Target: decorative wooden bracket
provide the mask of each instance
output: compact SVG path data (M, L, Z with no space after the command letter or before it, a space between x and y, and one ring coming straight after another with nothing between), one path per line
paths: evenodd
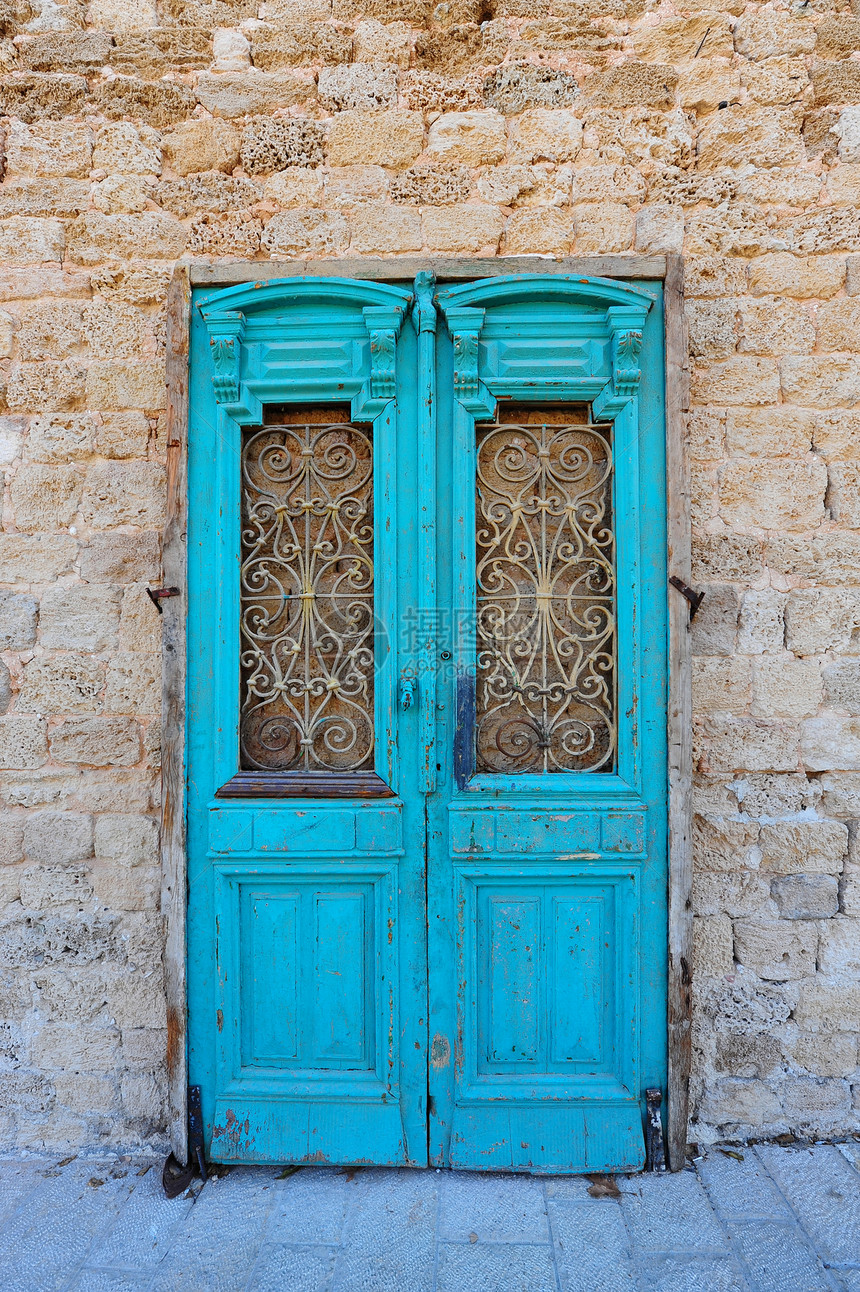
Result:
M477 400L479 393L478 358L479 339L485 316L485 309L466 307L451 307L446 310L446 317L454 348L454 395L465 403Z
M220 404L239 402L239 379L241 344L245 331L245 318L243 313L236 311L224 311L204 317L210 336L210 344L214 370L213 383L216 401Z
M617 415L628 401L637 396L641 375L638 359L642 346L646 311L639 306L611 306L606 311L606 320L610 330L612 375L610 380L594 401L594 415L612 418Z
M362 312L370 338L370 356L371 360L370 391L371 398L375 400L388 400L396 395L396 342L402 325L404 312L401 307L370 306L364 308Z
M414 284L415 294L414 307L419 333L430 332L435 333L437 324L437 311L434 299L435 277L431 272L420 271L416 276Z

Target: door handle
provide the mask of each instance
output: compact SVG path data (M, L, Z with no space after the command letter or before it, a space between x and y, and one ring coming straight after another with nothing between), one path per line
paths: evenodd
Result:
M405 677L400 679L399 696L400 706L402 710L407 710L413 707L417 702L417 679L410 677Z

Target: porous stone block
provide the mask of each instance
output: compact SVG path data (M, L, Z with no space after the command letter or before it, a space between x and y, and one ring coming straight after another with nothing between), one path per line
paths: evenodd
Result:
M771 891L782 918L790 920L825 919L834 916L839 908L839 884L835 876L795 874L780 877L772 882Z
M463 201L468 197L472 186L469 170L463 165L439 163L435 164L419 164L392 179L391 186L391 196L394 201L425 206L447 205Z
M28 860L42 865L63 866L92 857L93 848L93 820L89 815L72 812L41 811L31 813L27 816L24 828L24 851Z
M690 354L698 358L723 359L734 353L737 345L737 301L730 300L692 300L686 306L685 311L687 322ZM644 213L640 211L637 217L637 229L639 217Z
M732 923L725 914L711 917L695 917L693 921L693 973L704 976L719 976L731 973L734 967Z
M787 252L775 252L756 257L750 264L750 290L753 295L764 295L787 296L803 300L817 297L827 299L836 295L844 285L846 276L846 261L844 256L830 255L797 256Z
M161 620L151 603L144 584L135 583L127 586L123 594L120 616L120 645L123 650L153 652L161 652Z
M241 211L216 214L206 214L198 217L192 225L189 242L189 253L214 257L228 257L236 259L253 259L259 249L263 223L249 212Z
M119 590L111 586L78 584L68 587L54 585L44 590L40 608L40 642L45 648L60 650L99 651L111 648L115 644L118 625Z
M743 597L739 620L737 646L739 652L749 655L759 655L775 652L782 652L784 648L786 595L771 588L747 591Z
M92 140L89 128L85 123L71 122L40 122L29 125L13 120L10 124L6 137L6 165L8 173L27 176L52 177L87 178L91 167Z
M815 974L818 945L818 931L815 923L762 920L735 920L734 927L734 954L739 963L767 981L786 981L799 979Z
M174 181L162 181L158 188L157 200L163 208L182 219L199 212L214 213L245 210L260 201L262 194L260 185L241 177L229 176L219 171L209 171Z
M11 675L7 666L4 662L0 661L0 714L8 712L12 697L12 686Z
M765 658L755 663L753 670L753 701L750 712L758 719L796 719L809 716L818 711L824 693L820 667L816 662L783 655Z
M860 528L860 463L835 463L829 467L829 485L828 500L831 518L842 525L853 528Z
M667 109L673 106L679 73L671 65L628 62L600 72L593 72L588 78L584 87L590 101L601 106L621 108L635 108L643 106L660 109Z
M78 549L77 539L54 534L41 534L31 535L17 534L0 534L0 582L11 583L41 583L51 581L70 570Z
M165 473L160 464L145 462L117 463L94 467L89 471L82 501L82 514L95 529L107 529L120 525L136 525L142 528L155 528L163 523Z
M444 113L431 124L427 149L428 154L450 162L461 163L471 166L492 165L504 158L507 142L504 118L500 113L493 111Z
M709 1123L733 1131L740 1127L766 1128L782 1122L782 1110L778 1097L764 1081L733 1078L712 1082L706 1090L700 1106L700 1116Z
M285 28L274 26L268 28L258 27L252 32L252 54L254 66L266 72L316 63L331 65L348 64L353 55L361 61L370 62L375 60L365 57L357 48L352 33L327 23L309 23L302 21Z
M681 252L683 246L684 226L683 207L667 204L656 204L642 208L636 215L636 230L635 243L637 251L656 254L675 253Z
M796 56L811 53L815 46L816 34L815 26L806 18L795 13L763 10L742 16L734 28L734 44L737 52L749 58L761 60L781 56Z
M749 356L736 356L703 368L695 368L692 375L691 392L696 402L733 406L755 406L775 404L779 398L780 384L779 371L775 360Z
M166 407L166 381L163 361L143 362L131 362L119 360L101 360L89 364L86 381L86 400L89 407L101 410L147 409L153 411Z
M453 254L481 253L495 255L504 226L504 218L497 207L474 203L427 210L421 215L425 242L430 250Z
M34 769L42 766L47 760L46 724L43 719L34 716L13 714L0 716L0 769Z
M754 582L760 575L763 568L762 543L757 537L748 535L717 534L696 536L693 545L693 579L698 582L733 580L740 582Z
M419 250L422 245L421 218L418 213L401 209L382 202L368 202L354 211L349 221L351 250L360 254L383 255Z
M166 81L148 81L132 76L118 76L104 80L91 82L91 97L96 110L107 119L120 120L129 117L143 121L153 128L163 129L190 116L195 106L194 94L184 85Z
M90 0L87 16L94 27L114 31L135 32L158 26L158 15L154 0Z
M740 336L738 347L741 352L779 357L787 353L808 353L814 348L816 341L816 331L810 310L802 304L765 297L751 301L742 301L739 308Z
M782 393L786 401L817 408L853 407L860 398L860 358L843 355L830 355L826 357L810 356L787 356L780 361L780 376Z
M196 91L197 99L210 113L223 118L232 119L254 114L264 114L278 108L286 108L316 98L316 88L311 71L302 70L267 73L251 69L240 73L203 73L198 77Z
M559 108L568 106L576 100L580 92L576 77L571 73L531 64L511 64L498 68L485 79L483 93L487 106L508 115L516 115L531 107Z
M0 649L7 650L25 649L35 642L38 603L35 598L24 594L0 590Z
M14 216L0 220L0 260L9 265L27 265L50 261L62 261L65 247L65 231L61 220L31 218L24 216Z
M39 72L51 72L59 66L66 71L85 75L100 70L108 63L113 43L110 33L102 31L79 32L66 29L59 30L45 30L19 36L16 42L20 67Z
M112 859L127 866L154 865L158 863L158 843L159 835L157 822L151 818L134 814L109 813L96 817L94 840L95 852L99 857Z
M124 122L112 122L102 127L96 135L92 155L92 167L110 174L125 174L158 175L161 171L160 135L150 127Z
M710 718L702 725L703 735L707 740L707 765L712 772L788 772L797 770L799 758L799 732L796 725L782 724L759 725L751 719L728 717L722 718Z
M239 163L240 137L238 130L223 120L205 118L182 122L172 131L161 138L161 150L164 164L177 174L184 176L194 172L213 170L230 171Z
M858 1064L858 1050L856 1037L838 1033L824 1034L801 1035L792 1044L790 1052L793 1063L820 1077L847 1077L852 1075Z
M699 871L693 875L692 894L693 911L699 915L716 915L724 913L732 918L753 916L776 917L779 913L771 895L770 887L766 879L751 871L741 871L737 873Z
M692 648L695 655L731 655L735 652L740 601L737 591L730 585L712 584L702 590L705 594L692 625Z
M844 659L827 662L822 669L826 706L844 710L853 716L860 716L860 659Z
M842 459L852 461L857 461L860 439L860 411L843 409L822 412L816 416L813 438L813 451L820 454L829 461Z
M249 176L283 170L288 167L316 167L324 161L325 128L321 123L311 120L279 118L260 118L247 123L242 135L240 153L242 165Z
M760 528L780 530L805 530L820 524L824 517L824 499L827 486L827 468L823 462L793 463L782 461L739 460L728 463L720 476L720 514L731 528Z
M804 721L802 732L801 752L804 765L812 772L829 771L850 771L860 769L860 718L846 717L828 712Z
M832 817L860 817L860 773L835 771L826 773L817 778L822 791L822 810Z
M18 701L18 710L48 714L57 714L77 712L94 713L101 708L100 696L104 687L105 671L101 662L86 655L75 655L67 650L59 655L51 657L41 656L34 658L24 666Z
M249 68L251 62L249 41L240 29L220 28L213 35L213 49L214 61L211 70L223 72L240 72Z
M333 67L325 67L320 70L318 81L318 91L321 101L330 109L336 111L376 111L395 105L397 90L395 70L357 62Z
M140 736L138 726L132 719L123 717L71 717L50 731L50 745L52 757L59 763L83 764L96 767L117 766L130 766L136 764L141 758Z
M16 474L12 482L11 497L17 528L24 531L50 531L71 525L77 512L82 490L83 478L74 467L32 463L23 465Z
M689 299L700 297L713 299L725 296L736 296L747 291L747 267L746 262L724 256L704 255L693 260L689 267L689 274L685 283L685 297Z
M562 257L570 253L575 239L575 226L570 212L557 207L542 207L515 211L509 218L505 232L505 252L509 255L547 254Z
M82 76L47 73L28 73L11 75L0 78L0 113L5 116L15 117L27 123L42 119L55 119L75 116L84 110L87 93L87 82Z
M326 142L326 155L330 166L365 165L379 165L395 167L407 167L419 155L423 148L424 128L422 114L418 112L394 109L377 113L356 111L340 113L331 123Z
M347 220L341 213L310 210L296 210L273 216L264 229L261 240L262 247L272 258L292 258L306 256L335 254L346 249L349 239Z
M820 975L800 983L793 1017L800 1027L815 1034L826 1033L855 1032L860 1031L860 985L855 982L834 982Z
M815 874L837 875L841 873L848 846L848 831L845 823L829 820L788 821L762 824L759 844L761 851L761 871L784 875Z
M32 1058L35 1064L47 1071L59 1069L74 1071L103 1071L113 1068L116 1062L119 1036L116 1029L95 1024L71 1026L62 1024L45 1023L34 1039Z
M696 871L732 873L755 867L758 861L757 851L759 832L758 822L739 820L726 817L696 814L693 824L694 862Z
M848 976L854 981L860 969L860 918L838 915L833 918L824 920L819 924L820 938L819 964L822 974L837 976Z
M64 358L78 350L81 344L82 304L74 301L52 301L44 304L35 303L22 310L19 318L17 336L19 359L23 362Z
M87 545L81 550L80 563L81 578L88 582L111 582L119 584L157 579L160 575L160 550L159 535L154 532L142 532L134 535L120 534L94 534ZM2 554L0 550L0 573L2 573Z
M752 164L756 166L799 165L805 161L805 150L800 134L797 114L790 109L737 104L713 114L702 123L697 140L697 154L700 167L737 166Z
M174 259L181 255L185 247L188 235L183 225L172 216L160 212L148 211L138 214L106 214L91 210L79 217L69 228L69 257L79 263L97 265L104 260L163 259Z
M726 436L728 455L740 454L755 457L779 458L784 457L804 458L811 451L816 422L815 414L810 410L793 409L781 404L778 408L734 409L729 411L726 424ZM779 308L783 308L786 302L781 302Z
M349 211L370 203L377 209L384 207L390 210L390 205L386 202L389 188L388 174L381 166L352 166L340 168L329 168L325 178L325 196L326 204L337 209Z
M121 653L113 657L108 668L104 702L105 711L133 715L159 715L161 711L161 661L158 655L148 656L138 653Z
M847 589L793 589L789 594L786 611L786 645L797 655L811 655L829 650L844 651L849 648L854 633L860 625L860 599L857 592Z
M631 247L633 239L633 217L627 205L608 201L601 204L584 204L573 209L577 253L584 254L625 251Z
M574 160L582 144L582 123L570 110L534 108L522 113L513 120L510 139L510 155L514 162L530 162L542 160L558 163Z
M730 659L715 656L693 657L693 705L696 713L725 712L742 713L746 711L750 696L750 662L745 659Z

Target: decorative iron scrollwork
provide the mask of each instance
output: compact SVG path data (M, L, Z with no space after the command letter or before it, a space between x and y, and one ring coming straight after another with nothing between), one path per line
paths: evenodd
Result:
M482 772L533 773L612 770L616 747L615 688L616 632L611 427L586 424L502 424L478 429L476 528L477 565L476 720L477 771Z
M244 769L334 771L372 770L374 741L373 702L374 634L373 510L373 458L370 431L350 424L271 426L244 433L242 460L241 671L241 761Z

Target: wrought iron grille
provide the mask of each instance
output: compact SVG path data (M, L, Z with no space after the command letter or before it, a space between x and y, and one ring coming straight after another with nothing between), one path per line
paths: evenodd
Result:
M241 691L240 735L242 768L284 771L358 771L372 769L374 737L373 461L371 429L346 423L267 426L244 433L242 452Z
M476 499L477 634L476 649L476 747L478 772L537 773L612 770L616 747L615 682L616 629L611 426L573 423L569 410L565 416L542 414L512 423L478 427Z

